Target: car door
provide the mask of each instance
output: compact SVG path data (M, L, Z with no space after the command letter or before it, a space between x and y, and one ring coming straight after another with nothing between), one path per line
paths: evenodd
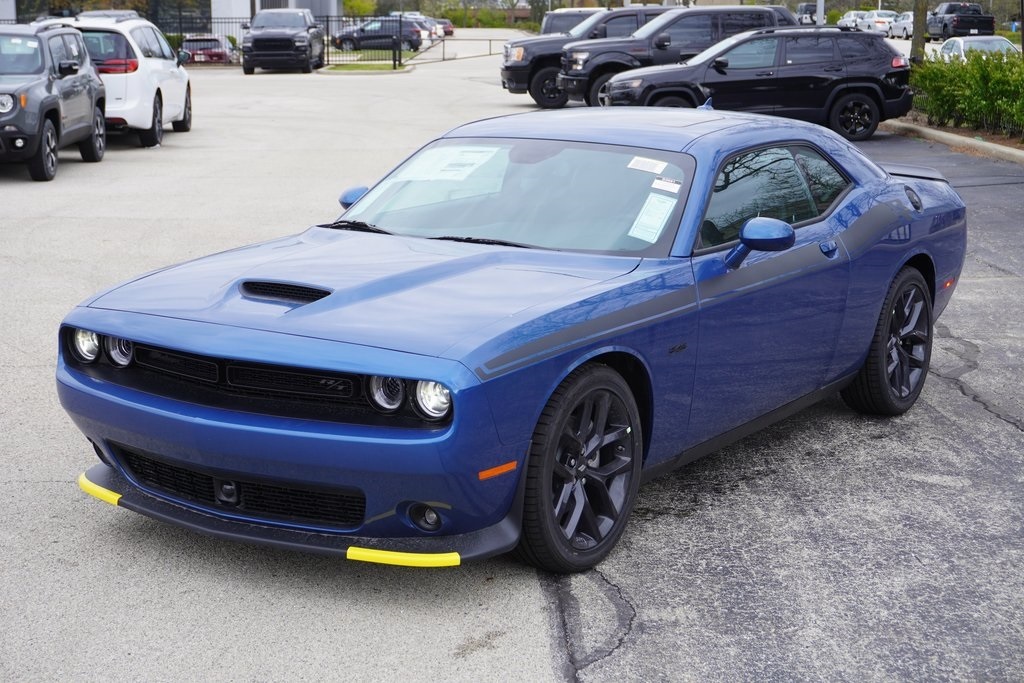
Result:
M699 326L697 360L689 439L693 445L730 430L822 387L828 379L844 314L850 279L850 261L839 239L842 226L830 211L851 183L822 153L806 145L782 145L753 149L729 158L721 167L707 205L693 264L699 303ZM752 252L736 270L726 269L722 257L735 246L741 226L755 215L780 219L795 226L795 246L780 252Z
M91 110L88 91L85 81L76 73L60 77L59 70L60 63L76 61L81 65L81 55L76 58L72 56L62 35L50 36L47 42L53 65L53 88L59 98L60 104L61 130L57 133L62 136L64 132L72 132L83 126L89 125L91 118Z
M653 65L679 63L682 54L690 56L698 53L713 44L716 33L716 17L710 14L684 15L664 28L664 33L668 33L671 42L667 48L663 49L655 48L652 52Z
M711 96L712 106L718 109L739 110L772 114L775 107L774 99L776 87L776 67L779 39L774 36L753 38L737 45L720 55L727 63L714 61L707 66L702 83Z
M180 118L184 111L186 93L188 85L188 78L186 70L178 63L176 51L172 48L164 35L158 29L150 27L153 37L159 47L160 61L160 68L165 74L164 82L165 86L164 116L165 120L175 120Z
M827 119L826 105L835 83L846 77L846 67L840 56L833 37L828 35L793 35L784 37L782 44L782 53L775 80L775 88L771 97L774 104L774 114L813 122L821 122Z

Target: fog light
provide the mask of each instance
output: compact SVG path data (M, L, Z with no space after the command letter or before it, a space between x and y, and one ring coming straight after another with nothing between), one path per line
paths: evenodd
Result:
M424 531L431 532L437 531L441 526L441 518L438 512L428 505L424 504L417 504L410 508L409 514L411 521L419 528Z
M107 354L111 362L116 366L121 367L125 367L131 363L133 355L133 345L131 341L122 338L108 337L105 344Z
M16 138L13 142L14 147L18 149L24 148L25 144L25 140L22 138Z
M95 361L99 354L100 350L100 339L99 335L91 331L80 329L76 329L73 334L72 344L71 345L74 356L81 362L88 363Z

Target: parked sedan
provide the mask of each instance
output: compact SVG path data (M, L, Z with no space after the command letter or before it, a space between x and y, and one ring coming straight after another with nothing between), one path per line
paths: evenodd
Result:
M416 51L420 49L425 39L429 42L429 31L416 20L404 18L400 21L398 17L384 17L369 20L360 25L344 29L332 38L332 44L337 48L344 51L368 49L390 49L393 45L395 36L400 36L399 45L403 51Z
M964 36L947 39L941 46L938 51L940 58L946 61L958 60L967 62L967 56L971 51L975 51L983 56L994 55L1007 56L1020 56L1021 49L1002 36Z
M862 30L878 32L888 35L890 25L897 16L897 12L886 10L873 10L865 13L865 15L858 20L857 27Z
M867 13L863 11L848 11L837 21L836 25L841 27L856 28L860 19Z
M898 15L889 26L888 33L888 38L901 38L905 40L910 39L913 34L913 28L914 14L911 10Z
M551 111L490 119L457 128L418 151L375 186L344 192L342 217L288 237L152 272L90 298L67 315L58 333L57 394L100 461L78 479L84 491L112 504L214 536L337 554L353 560L421 566L451 565L516 549L521 558L547 571L570 572L591 568L611 552L625 529L641 481L672 470L837 391L858 412L897 416L914 406L928 375L934 323L950 300L963 264L966 239L965 206L936 171L919 167L880 168L830 130L804 123L732 112L591 109Z
M236 64L240 62L239 52L226 37L214 35L187 36L182 42L182 49L190 53L189 63Z

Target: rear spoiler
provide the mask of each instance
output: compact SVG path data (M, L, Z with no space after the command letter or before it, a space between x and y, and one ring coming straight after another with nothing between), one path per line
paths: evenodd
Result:
M890 175L910 178L941 181L948 183L948 181L941 172L931 167L894 163L883 163L878 165Z

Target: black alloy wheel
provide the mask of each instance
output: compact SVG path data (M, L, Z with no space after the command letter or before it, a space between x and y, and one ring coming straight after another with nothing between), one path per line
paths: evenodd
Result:
M536 428L527 465L522 537L517 552L521 558L542 569L553 572L576 572L590 569L606 557L622 535L634 503L639 485L643 450L640 417L628 384L614 370L602 365L587 365L571 373L553 394L544 410Z
M163 136L162 103L159 93L155 95L153 105L153 116L150 128L140 131L139 134L140 142L143 147L154 147L161 144Z
M557 87L557 78L560 68L556 66L547 66L538 70L531 79L528 90L530 95L537 105L542 108L551 109L564 107L568 100L568 94Z
M79 143L79 151L83 160L87 162L98 162L102 160L105 152L106 134L105 119L103 111L99 106L95 106L93 115L92 130L89 138Z
M834 105L830 114L830 127L849 141L862 141L871 137L877 128L879 121L879 110L873 99L869 95L862 93L853 93L841 97Z
M354 41L350 39L343 39L340 44L340 49L345 52L355 51L356 47Z
M28 161L28 168L33 181L50 181L56 176L58 162L58 143L56 131L52 122L48 119L44 119L38 150Z
M601 106L602 91L606 89L607 83L615 74L613 73L605 73L596 77L590 87L587 97L586 102L588 106L593 107Z
M187 86L183 115L181 121L172 121L172 129L176 132L190 132L192 125L192 112L191 93L190 86Z
M891 285L875 331L865 364L852 384L842 391L842 397L849 406L863 413L885 415L898 415L907 411L916 401L923 387L928 372L933 338L931 294L920 272L912 267L902 269Z

